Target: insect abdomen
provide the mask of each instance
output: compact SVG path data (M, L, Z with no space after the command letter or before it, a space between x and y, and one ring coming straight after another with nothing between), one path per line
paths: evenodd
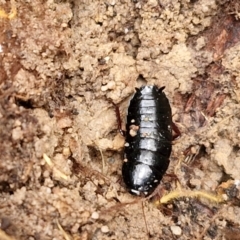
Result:
M169 159L171 152L172 131L171 126L172 122L171 109L168 99L162 91L164 88L159 89L155 86L144 86L137 90L130 103L128 110L126 130L125 159L122 170L124 182L131 193L136 194L144 193L145 195L149 195L156 187L159 183L167 169L169 164Z

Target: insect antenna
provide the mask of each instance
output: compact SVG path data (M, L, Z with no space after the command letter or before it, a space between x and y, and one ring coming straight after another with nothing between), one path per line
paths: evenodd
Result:
M142 209L144 221L145 222L146 232L149 239L151 235L150 234L150 233L146 219L146 217L144 209L144 204L143 206L144 202L143 200L141 204L142 204Z

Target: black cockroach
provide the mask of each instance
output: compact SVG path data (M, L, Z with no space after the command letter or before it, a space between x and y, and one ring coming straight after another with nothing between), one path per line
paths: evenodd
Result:
M122 174L124 182L131 193L137 195L143 195L147 196L152 193L159 184L169 165L169 158L171 153L173 136L172 135L172 129L173 125L171 108L168 100L163 90L165 87L158 88L157 86L144 86L136 89L136 93L131 100L128 110L125 136L126 140L125 147L124 161L122 169ZM118 113L118 125L122 125Z

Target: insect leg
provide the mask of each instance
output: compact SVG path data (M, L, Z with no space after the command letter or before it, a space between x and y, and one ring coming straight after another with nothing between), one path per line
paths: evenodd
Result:
M181 133L179 129L175 123L173 121L172 124L172 129L174 130L175 134L173 136L173 140L174 140L180 137L181 135Z
M122 124L120 112L119 108L116 104L112 103L114 105L115 109L116 117L117 119L118 129L121 135L124 136L126 135L124 130L122 128Z

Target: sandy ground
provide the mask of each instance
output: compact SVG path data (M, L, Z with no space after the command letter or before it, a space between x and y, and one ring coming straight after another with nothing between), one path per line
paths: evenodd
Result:
M1 141L0 182L0 239L32 240L97 239L178 239L183 240L218 239L235 240L240 239L240 176L240 104L240 5L235 1L193 0L87 1L46 1L0 0L0 137ZM161 196L167 196L167 204L159 204L162 198L158 195L151 200L145 201L128 193L121 179L124 139L118 132L113 102L119 106L123 121L126 115L128 102L136 88L144 84L166 85L165 92L171 103L174 119L182 134L174 143L168 174L175 173L181 185L166 175L161 184ZM132 205L123 204L135 201ZM180 193L173 196L168 193Z

